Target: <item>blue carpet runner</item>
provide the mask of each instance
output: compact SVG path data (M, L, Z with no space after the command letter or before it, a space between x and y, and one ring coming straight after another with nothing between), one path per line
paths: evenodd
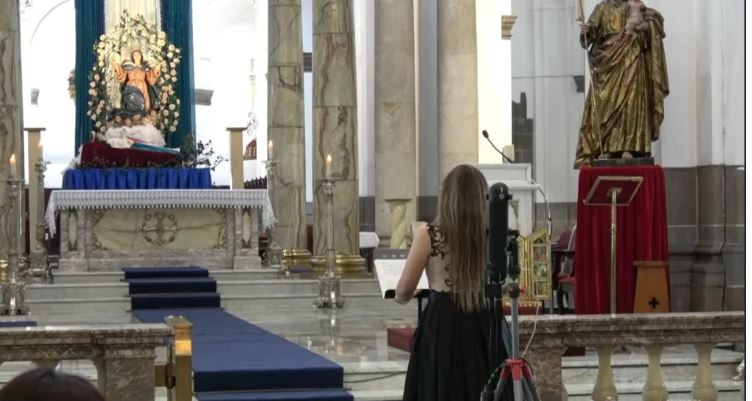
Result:
M162 323L167 315L183 316L193 323L193 356L194 390L199 401L353 401L352 396L343 390L343 368L338 365L283 338L249 323L226 312L220 308L220 298L216 291L216 282L209 277L207 269L195 268L173 269L125 269L126 280L129 284L133 314L143 323Z

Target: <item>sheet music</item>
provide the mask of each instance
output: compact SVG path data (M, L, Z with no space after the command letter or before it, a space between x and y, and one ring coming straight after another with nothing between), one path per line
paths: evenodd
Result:
M405 259L376 259L374 262L375 271L378 279L382 295L385 298L395 298L395 290L404 268ZM429 288L427 276L424 269L423 274L418 284L417 289L424 290L428 290Z

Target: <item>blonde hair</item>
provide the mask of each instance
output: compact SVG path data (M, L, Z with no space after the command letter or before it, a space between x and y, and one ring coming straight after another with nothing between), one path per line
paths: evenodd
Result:
M458 165L444 178L440 192L436 222L440 233L443 238L445 250L449 259L449 271L452 282L453 296L460 309L467 312L478 310L483 304L483 292L486 257L486 231L488 216L487 194L488 186L485 178L479 170L469 165Z

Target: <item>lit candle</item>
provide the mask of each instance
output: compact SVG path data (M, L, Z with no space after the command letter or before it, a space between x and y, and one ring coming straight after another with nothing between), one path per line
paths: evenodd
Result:
M15 154L12 154L10 158L10 178L15 178L17 174L17 170Z
M331 179L332 167L332 162L333 162L331 154L328 154L326 158L325 169L325 178L327 179Z
M268 160L272 160L273 158L273 145L274 145L272 140L269 140L268 143Z

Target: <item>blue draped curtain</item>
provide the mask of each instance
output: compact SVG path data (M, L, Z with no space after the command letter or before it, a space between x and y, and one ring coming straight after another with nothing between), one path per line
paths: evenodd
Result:
M162 29L172 43L182 51L182 58L178 70L178 85L176 91L181 101L178 127L176 132L166 136L167 147L181 147L188 136L192 136L195 142L195 102L193 56L192 6L192 0L161 0L161 19Z
M76 115L75 136L75 154L78 154L80 146L90 141L94 122L87 116L89 96L88 92L89 86L89 74L96 58L92 48L100 36L104 33L104 0L75 0L76 30L75 92Z

